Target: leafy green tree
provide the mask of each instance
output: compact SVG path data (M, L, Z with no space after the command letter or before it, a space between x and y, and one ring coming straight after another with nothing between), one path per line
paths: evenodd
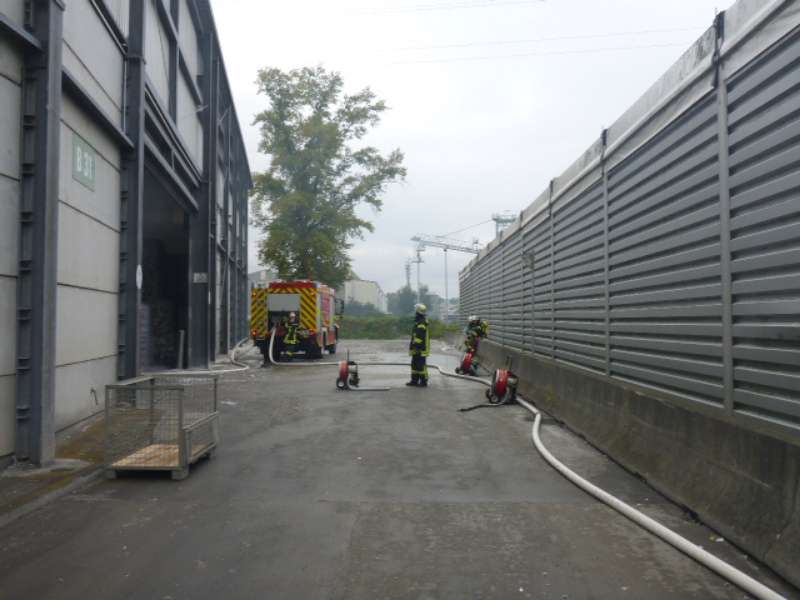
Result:
M391 314L398 316L405 316L412 315L417 296L415 291L410 286L405 286L396 292L392 292L387 295L387 299L388 309Z
M270 157L270 165L266 171L254 175L254 188L251 206L253 224L267 234L259 249L259 260L264 265L274 267L282 278L312 278L338 288L351 271L348 252L354 238L362 238L365 231L373 231L372 223L356 215L357 206L368 205L378 212L382 206L382 196L388 184L405 179L402 151L396 149L385 155L369 145L354 146L377 124L387 107L368 87L353 95L344 94L341 74L317 67L297 69L286 72L273 68L259 70L257 81L259 92L268 98L269 107L255 116L254 124L259 125L261 136L259 150Z

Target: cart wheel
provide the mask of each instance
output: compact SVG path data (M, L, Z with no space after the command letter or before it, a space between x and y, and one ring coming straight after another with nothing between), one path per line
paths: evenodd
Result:
M189 473L189 468L182 468L184 469L179 469L171 471L171 476L172 480L180 481L186 479Z

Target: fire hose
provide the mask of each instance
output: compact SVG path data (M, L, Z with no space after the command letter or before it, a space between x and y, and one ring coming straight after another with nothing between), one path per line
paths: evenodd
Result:
M534 417L531 434L533 444L544 460L559 473L578 487L646 530L759 600L786 600L783 596L746 574L626 503L580 476L553 456L543 443L540 436L542 413L532 404L517 393L515 400L518 404L530 412ZM481 384L490 388L493 383L481 378L451 373L436 365L430 364L429 368L437 371L443 376ZM277 366L337 366L339 362L320 362L301 364L280 364L273 359L273 344L275 336L271 336L268 355L271 363ZM367 366L398 366L407 367L408 363L366 361L358 363Z

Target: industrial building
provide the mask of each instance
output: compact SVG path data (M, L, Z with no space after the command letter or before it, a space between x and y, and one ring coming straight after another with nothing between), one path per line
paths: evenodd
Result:
M0 0L0 331L5 342L0 349L0 467L14 459L46 464L54 457L55 433L101 410L104 385L149 371L179 367L203 368L247 335L247 197L251 186L250 171L208 0Z
M385 294L379 284L375 281L363 280L355 278L350 280L345 281L342 288L337 291L337 295L344 300L345 303L354 302L374 306L379 312L387 313L387 299Z

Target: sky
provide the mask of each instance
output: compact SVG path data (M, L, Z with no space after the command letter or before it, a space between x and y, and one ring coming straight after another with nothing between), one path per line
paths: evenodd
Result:
M521 211L597 138L602 128L610 125L711 25L716 9L728 8L729 0L391 0L212 0L221 45L251 168L254 172L266 169L270 158L258 153L259 132L252 124L253 116L267 106L265 97L257 95L256 74L261 67L285 69L319 65L342 73L347 93L370 87L391 108L363 142L387 152L398 147L404 152L408 178L387 188L382 212L363 211L376 230L355 241L351 253L355 273L362 279L376 280L387 293L405 285L405 261L414 255L413 235L443 235L484 245L495 237L494 213ZM422 255L420 280L441 296L445 294L445 264L443 251L429 247ZM458 272L473 256L452 251L447 253L448 297L458 296ZM250 227L249 270L257 270L258 230ZM416 285L416 265L411 280Z

